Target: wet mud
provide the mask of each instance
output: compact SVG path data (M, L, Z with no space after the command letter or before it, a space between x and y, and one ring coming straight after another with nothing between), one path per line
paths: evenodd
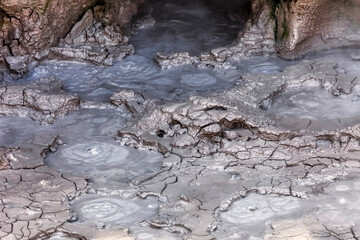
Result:
M72 59L55 58L46 60L18 81L3 83L0 87L0 237L5 240L20 239L123 239L187 239L198 240L215 239L268 240L283 239L360 239L359 203L360 117L359 99L360 95L358 49L338 49L310 55L295 61L288 61L272 56L258 56L239 61L221 59L220 47L228 45L244 25L241 19L234 20L201 1L187 2L182 8L176 1L150 1L133 21L132 34L128 43L134 46L135 54L116 59L109 65L95 63L82 58ZM207 21L210 13L219 16ZM106 31L99 26L98 31Z

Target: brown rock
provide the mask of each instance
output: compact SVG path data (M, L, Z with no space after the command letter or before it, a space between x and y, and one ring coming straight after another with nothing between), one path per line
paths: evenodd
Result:
M26 1L16 0L4 0L0 2L0 23L1 21L0 41L5 43L9 48L8 55L31 55L49 46L56 45L61 38L65 36L83 13L88 8L96 1L92 0L67 1L59 0L30 0Z
M18 0L2 0L0 3L0 41L3 45L0 49L0 66L5 64L3 57L12 56L33 56L47 48L55 46L59 43L59 40L66 37L75 24L76 28L72 33L80 33L88 27L86 23L91 23L93 19L89 18L85 21L85 25L76 25L77 22L86 11L99 3L95 0L63 1L65 0L28 0L24 1ZM95 40L102 41L117 39L116 32L121 33L122 28L130 21L133 15L137 13L137 6L144 0L119 0L117 1L105 1L105 6L95 8L96 16L102 20L105 25L115 24L115 29L105 28ZM13 65L21 65L20 69L11 70L21 74L25 71L23 64L12 61ZM81 42L81 38L74 39Z
M306 53L316 51L337 47L350 46L358 46L360 42L360 0L343 0L339 1L327 0L298 0L296 1L281 1L276 10L278 48L280 51L281 56L288 58L295 58Z
M9 167L10 163L13 159L13 152L19 149L15 147L6 148L8 147L6 147L0 146L0 170L5 169Z

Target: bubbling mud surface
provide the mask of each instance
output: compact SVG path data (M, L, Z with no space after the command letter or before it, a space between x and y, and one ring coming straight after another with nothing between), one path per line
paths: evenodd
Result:
M246 60L240 64L238 64L239 70L245 73L262 74L268 74L281 72L283 68L290 64L289 63L285 61L280 60L276 58L270 58L270 57L263 59L264 58L254 57L252 59Z
M243 73L262 74L271 74L275 73L282 72L284 68L291 65L297 63L294 61L287 61L274 56L266 56L258 57L260 56L255 56L243 61L238 63L234 63L237 67L238 71L239 71Z
M320 232L319 228L324 228L323 232L332 229L340 232L351 228L357 224L360 216L359 198L360 190L360 182L357 180L344 180L325 185L309 194L309 199L300 199L292 197L288 197L272 195L261 195L253 193L248 194L245 198L235 201L227 211L220 214L219 218L222 224L219 230L212 234L219 239L264 239L265 232L270 233L274 231L279 235L305 237L308 232L316 231ZM278 239L276 237L268 239ZM310 220L313 223L309 224Z
M294 90L290 90L283 93L275 100L271 108L270 112L280 124L286 125L286 122L291 122L290 118L305 121L309 129L320 127L324 129L344 128L356 124L360 114L358 108L360 99L360 95L356 92L348 95L336 96L333 95L327 91L318 87L309 87L307 88L302 88Z
M31 81L43 77L55 76L62 80L65 90L71 92L79 94L84 99L94 101L107 102L110 96L121 89L128 89L141 92L153 98L169 100L183 99L191 95L198 94L204 94L209 92L209 85L213 89L220 90L230 88L239 77L240 73L233 70L226 70L199 69L194 66L185 66L168 70L160 70L158 66L151 60L139 55L134 55L128 57L122 61L118 61L112 66L105 67L101 66L96 66L91 64L65 61L52 61L44 63L33 71L25 81Z
M318 196L318 201L317 206L319 207L319 211L317 211L316 216L320 222L326 223L330 226L335 227L350 227L356 224L360 216L360 180L355 180L353 181L343 181L332 183L328 187L324 188L324 194Z
M131 227L132 236L136 237L137 240L154 240L152 239L161 240L176 240L181 239L181 236L179 234L175 233L170 233L165 231L152 228L143 228L135 226Z
M310 54L306 56L302 59L299 61L308 60L306 61L323 62L330 62L337 63L337 67L338 73L344 73L357 75L360 74L359 61L359 59L354 57L354 54L359 54L359 49L353 48L338 48L340 49L335 49L316 53Z
M207 86L215 84L217 81L216 79L208 75L199 73L201 74L186 74L182 76L181 77L181 81L182 83L191 87L195 87L195 88Z
M80 140L86 139L91 140L92 138L101 136L106 137L116 137L116 131L122 128L127 120L130 116L128 111L124 109L105 106L99 109L98 107L94 106L89 108L84 108L78 111L71 113L60 119L52 125L42 126L35 122L27 118L23 118L10 116L0 118L0 145L8 146L17 145L35 137L35 135L47 134L60 135L61 139L72 144Z
M329 119L350 118L360 115L357 107L359 104L359 96L355 95L347 97L336 97L325 91L315 88L309 88L307 89L301 89L291 92L287 92L281 95L273 105L272 110L276 114L297 116L303 118L325 120Z
M87 195L76 200L72 204L72 210L76 213L79 222L86 224L93 225L100 228L119 227L125 227L144 221L148 220L155 216L159 207L159 205L155 199L124 199L114 196L104 196L92 194L91 195Z
M122 146L105 139L98 139L96 140L88 140L72 144L68 144L59 148L57 152L49 156L46 160L47 165L63 173L78 174L90 177L93 182L109 187L114 184L128 183L136 177L156 172L162 167L162 155L157 153L144 150L140 150L129 147Z
M214 235L220 239L251 239L251 237L261 237L265 229L267 221L275 219L279 219L291 216L294 216L301 206L301 200L293 197L288 197L272 195L265 195L267 196L251 193L248 196L233 203L229 210L220 214L220 218L222 225L220 232L215 232Z
M338 63L331 70L331 74L360 74L359 67L350 50L337 50L306 56L305 60L285 61L273 56L252 58L241 62L215 65L226 69L189 65L163 70L153 60L157 52L185 51L193 55L229 44L235 39L242 25L230 23L226 17L205 6L203 1L153 0L144 10L145 19L139 19L138 26L130 40L136 50L135 54L106 67L73 61L44 61L19 82L32 81L42 77L54 76L62 80L65 91L77 93L82 101L80 110L69 114L48 126L41 126L28 119L17 117L0 117L0 145L20 145L40 134L59 135L65 144L57 143L45 161L46 165L31 169L26 165L16 173L10 171L1 176L2 191L11 203L14 190L37 197L36 202L27 196L22 199L17 194L13 199L21 199L25 211L13 210L35 218L41 215L49 221L47 230L53 228L53 222L64 215L57 226L67 230L78 224L94 231L104 228L113 231L126 227L136 239L182 239L193 238L242 239L263 239L264 233L276 231L275 224L284 220L293 223L312 217L316 225L350 229L360 219L359 208L360 185L357 180L328 183L347 171L354 171L359 168L347 164L337 151L349 148L354 157L358 152L357 135L348 133L333 142L300 133L271 131L261 123L266 114L272 114L277 125L296 124L295 129L332 129L353 125L360 114L357 105L360 91L356 85L347 93L336 96L328 90L307 83L286 88L280 94L276 92L287 79L307 74L308 66L318 61ZM141 119L133 118L138 125L130 130L129 143L120 138L121 131L132 115L124 108L109 105L109 96L124 89L139 91L145 99L152 98L163 100L153 104L168 104ZM0 224L6 224L7 228L0 228L0 238L9 231L26 228L27 222L14 221L3 212L12 205L6 204L0 212ZM190 96L207 95L213 91L224 91L224 101L230 105L215 102L212 96L185 101ZM235 193L252 190L265 194L249 193L243 198L232 198L230 207L219 215L217 211ZM254 118L252 108L274 92L276 97L270 99L268 113L258 109ZM61 189L54 193L56 205L47 190L64 182L71 186L71 195ZM118 144L114 139L120 130L118 138L123 144L153 148L167 153L163 156L157 153ZM51 202L54 209L47 209L45 205L36 212L27 211L29 205ZM78 221L65 223L69 209L61 203L68 202ZM307 68L299 64L299 68L282 77L282 82L275 78L286 72L287 67L303 62ZM311 174L324 174L324 184L319 184ZM51 235L54 240L73 236L58 232ZM304 224L304 229L312 233L312 224ZM123 199L130 196L147 196L147 198ZM324 66L317 66L317 71L330 70ZM330 155L324 155L323 147L327 147ZM107 240L118 236L108 233ZM246 74L254 78L246 82ZM162 204L148 196L156 196ZM175 106L169 101L177 101L181 102ZM255 129L258 123L265 129ZM262 184L268 192L261 192ZM31 174L42 174L34 179ZM237 85L235 93L229 90ZM307 194L309 199L299 199ZM57 213L57 206L64 210ZM259 122L251 120L259 116ZM48 151L46 143L42 151ZM85 194L78 198L79 191ZM266 120L264 124L275 124ZM9 152L3 151L1 157Z
M281 68L279 66L275 65L270 62L268 63L264 63L252 66L251 65L248 69L249 73L255 73L268 74L281 72Z

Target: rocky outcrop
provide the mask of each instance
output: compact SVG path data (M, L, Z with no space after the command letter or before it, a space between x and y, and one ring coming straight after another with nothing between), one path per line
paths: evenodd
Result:
M103 16L105 10L103 6L96 6L95 8L88 10L79 22L75 24L69 34L60 43L57 47L51 48L51 52L62 56L82 60L89 61L96 64L111 65L115 59L122 59L126 56L134 53L134 49L132 45L128 44L128 37L124 36L122 27L123 27L132 19L127 16L122 16L126 19L120 20L120 23L114 24L110 24L112 16L107 15ZM129 10L131 16L138 11L134 6L128 6L135 9Z
M110 98L110 102L116 106L124 105L134 116L138 116L145 113L151 109L155 108L155 101L153 100L146 99L142 94L129 90L121 90L120 92L113 94Z
M262 55L266 55L275 53L275 42L274 29L276 25L275 20L271 17L272 11L271 4L267 1L259 0L255 0L252 2L251 13L251 17L247 22L245 27L243 31L239 33L236 45L228 49L229 53L227 54L230 55L233 60L241 60L250 56Z
M118 31L120 30L124 32L127 25L131 20L133 16L137 13L138 9L138 6L146 1L147 0L122 0L118 1L106 0L107 8L108 19L108 24L111 25L115 26L115 27Z
M28 1L10 0L5 0L0 2L0 21L1 23L0 40L3 45L1 54L4 56L13 55L32 55L52 45L56 45L61 38L65 36L83 13L85 9L89 8L94 4L94 0L67 1L53 0Z
M221 57L238 61L254 55L265 55L277 53L282 57L292 59L299 57L307 53L338 47L351 46L360 46L360 0L341 1L325 0L274 0L270 1L258 0L252 0L250 19L246 22L246 26L239 34L236 44L226 48L226 51L221 51Z
M138 10L138 6L146 0L123 0L113 1L81 0L75 3L56 0L27 1L5 0L0 3L0 39L2 47L0 49L0 76L4 69L5 64L12 73L19 74L26 72L29 61L34 57L39 60L48 55L48 48L53 47L51 52L65 57L89 61L98 64L111 65L114 59L122 58L134 52L132 46L128 45L126 36L129 32L129 23ZM247 15L248 19L244 29L240 33L234 45L214 50L208 54L191 58L184 58L184 52L178 56L162 57L158 58L160 65L164 68L186 64L196 64L203 66L228 67L224 62L228 60L239 61L251 56L273 54L277 52L283 57L293 59L306 53L336 47L360 45L360 4L359 0L340 1L326 0L299 0L295 1L287 0L272 0L232 1L226 4L213 0L221 4L234 15L234 9L245 8L241 15Z
M132 18L138 11L138 6L145 1L143 0L124 0L122 1L108 1L103 5L99 5L87 11L80 21L75 24L67 36L61 40L60 44L56 47L51 48L51 52L64 57L87 61L97 64L110 65L117 59L122 59L128 55L133 54L135 50L132 45L128 43L128 32L129 24Z
M77 109L80 103L79 97L73 94L66 93L62 89L62 84L60 80L53 78L44 78L28 84L0 86L0 115L9 115L26 116L45 124L53 123L57 118L66 114L70 111Z
M239 35L237 40L237 44L228 48L222 53L224 57L230 58L237 61L253 55L264 55L277 53L284 58L293 59L301 56L307 53L317 51L338 47L349 46L360 46L360 0L343 1L321 0L314 1L310 0L274 0L270 1L256 0L252 0L251 16L244 29Z
M360 46L360 0L341 1L325 0L274 0L270 1L258 0L252 0L251 16L247 23L245 28L239 35L236 45L230 48L222 54L235 60L240 60L253 55L263 55L277 53L284 58L293 59L301 56L307 53L317 51L338 47L349 46Z
M168 54L164 53L158 53L156 59L156 60L163 69L167 69L176 66L194 64L200 67L230 68L229 61L240 61L253 56L274 54L276 51L275 31L276 27L276 23L275 19L271 17L272 13L272 6L268 1L262 0L253 0L250 9L250 16L245 25L244 29L239 34L234 44L214 49L208 53L204 53L199 56L190 56L188 52L172 53ZM249 15L245 11L244 15Z
M0 65L6 65L14 74L21 74L26 71L26 67L32 57L40 59L48 54L47 49L58 44L61 38L65 38L71 30L71 35L66 39L69 43L71 37L75 38L74 42L79 43L79 37L87 29L89 34L92 30L97 37L93 38L99 43L108 46L114 39L116 43L123 41L122 31L124 30L126 25L137 11L137 6L143 1L137 0L103 1L91 0L70 1L54 0L26 1L12 0L5 0L0 2ZM92 51L84 50L80 51L76 51L72 55L81 59L88 58L94 62L105 61L99 57L92 57ZM84 14L90 7L96 10L97 18L93 21L83 21L79 24L75 25ZM102 51L106 51L103 47L102 49L93 51L97 55L102 55ZM15 63L13 58L6 58L9 56L21 57L21 59ZM133 49L121 49L121 52L131 53ZM91 13L84 16L88 20ZM58 48L55 52L62 52ZM90 36L87 41L91 43ZM92 7L100 6L96 9ZM74 32L78 35L74 37ZM14 64L19 66L14 67Z
M295 58L309 52L317 51L336 47L351 46L360 46L360 0L341 0L337 1L329 0L319 0L315 1L309 0L283 1L273 1L275 5L275 14L277 22L277 45L280 55L286 58Z

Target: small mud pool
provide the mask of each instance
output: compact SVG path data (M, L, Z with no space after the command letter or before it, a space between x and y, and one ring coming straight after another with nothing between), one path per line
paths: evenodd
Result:
M74 144L64 145L55 153L50 155L46 160L47 165L63 173L68 173L90 177L90 181L95 183L99 186L109 188L116 188L116 186L124 185L131 182L136 177L152 174L160 170L162 165L162 156L161 154L149 151L135 149L130 147L120 146L116 143L103 139L99 139L97 140L88 140Z
M262 236L265 230L267 222L270 220L292 217L296 217L297 213L302 206L301 205L304 200L300 200L296 198L271 195L264 196L255 193L251 193L243 199L238 200L232 204L229 210L220 214L220 218L222 226L220 229L221 234L215 232L214 235L219 237L219 239L252 239L252 237L258 237Z
M291 90L281 94L274 102L269 112L274 115L276 115L276 118L281 124L291 126L295 128L300 128L304 127L308 129L338 129L351 126L359 122L358 118L360 114L359 110L360 96L355 89L352 93L336 96L330 92L315 86L315 87L302 88L291 91Z
M128 89L141 92L150 97L159 99L172 100L183 99L191 95L208 93L212 90L220 90L230 88L241 74L233 70L226 70L220 69L216 70L210 69L199 69L193 66L185 66L168 70L160 70L158 66L151 60L139 55L134 55L107 67L97 66L87 63L52 61L43 64L35 69L33 73L28 77L27 81L34 80L43 77L55 76L63 81L64 87L67 91L79 94L83 99L94 101L107 102L110 96L121 89Z
M244 73L259 74L272 74L282 72L284 68L293 64L293 62L289 62L278 58L276 57L268 56L265 56L261 57L253 57L236 64L238 68L238 70Z
M360 216L360 183L359 179L354 181L344 181L336 182L324 188L324 194L318 196L318 204L319 210L316 214L317 218L322 222L327 222L330 226L337 227L352 228L350 227L357 224L357 220Z
M37 236L37 240L83 240L83 239L80 235L67 233L68 232L55 232L53 233L44 233Z
M350 229L359 222L356 219L360 217L359 200L359 192L360 186L358 181L345 180L328 184L310 194L308 200L291 197L271 195L261 195L253 193L248 194L245 198L235 201L228 210L220 214L221 228L213 234L220 239L259 239L263 236L268 236L264 233L274 231L278 236L292 234L295 236L305 236L307 232L316 231L323 231L327 229Z
M77 214L78 222L93 225L99 228L120 227L128 227L136 223L139 223L150 219L156 215L159 205L155 199L124 199L114 196L104 196L91 194L80 198L76 200L72 203L72 210Z
M130 117L129 112L123 108L117 108L107 105L90 104L86 106L85 105L78 111L73 112L60 119L52 125L42 126L38 123L27 118L8 116L0 118L0 144L6 146L17 145L33 138L37 135L47 134L60 135L61 139L67 143L72 144L81 141L90 140L97 137L104 137L112 140L116 135L116 131L122 128Z

